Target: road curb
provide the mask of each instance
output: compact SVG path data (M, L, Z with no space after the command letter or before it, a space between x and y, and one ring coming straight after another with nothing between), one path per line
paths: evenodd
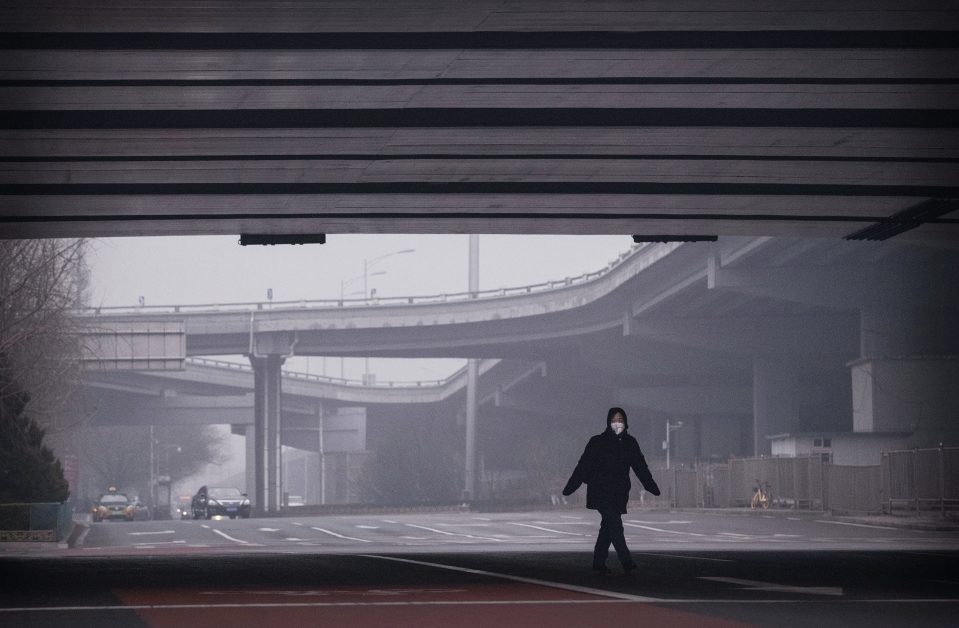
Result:
M954 532L959 531L959 522L948 520L937 520L926 518L921 519L886 515L853 515L835 514L829 511L788 510L772 509L767 510L735 509L714 509L710 508L688 509L672 509L676 512L691 512L707 514L743 516L757 516L762 515L776 517L820 518L827 519L839 522L927 531L937 531Z
M75 522L73 529L67 540L67 547L71 549L81 548L90 529L89 525L82 523Z

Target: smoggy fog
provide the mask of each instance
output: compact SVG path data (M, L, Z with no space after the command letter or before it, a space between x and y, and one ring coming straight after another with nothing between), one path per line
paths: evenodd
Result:
M102 329L162 329L167 339L183 333L182 347L154 344L125 364L103 362L85 371L80 437L70 441L52 433L54 444L79 456L78 497L89 500L114 484L165 516L203 485L236 487L253 498L274 500L276 509L347 504L452 504L465 500L539 506L583 498L559 494L588 437L604 430L607 408L621 406L654 474L730 467L731 460L816 456L825 463L850 466L878 465L883 451L955 443L955 365L932 357L956 351L954 249L916 244L735 237L704 243L635 244L623 236L478 236L478 286L470 290L469 236L330 236L327 245L240 247L232 237L107 239L91 241L85 258L89 268L84 316ZM255 364L279 364L279 477L257 494L252 443L257 419ZM685 490L680 475L670 475L662 497L634 494L648 504L715 501L734 506L750 496L754 477L731 478L722 486Z

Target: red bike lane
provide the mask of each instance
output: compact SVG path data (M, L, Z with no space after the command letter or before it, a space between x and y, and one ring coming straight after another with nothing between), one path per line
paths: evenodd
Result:
M182 626L300 626L365 628L382 626L427 628L472 627L497 628L543 626L661 626L719 628L731 628L748 625L644 602L517 582L389 587L338 587L117 589L112 592L146 623L157 628L178 628Z

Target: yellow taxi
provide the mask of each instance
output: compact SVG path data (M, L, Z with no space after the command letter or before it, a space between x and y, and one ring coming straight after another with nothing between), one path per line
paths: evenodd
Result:
M136 516L136 505L126 494L117 492L117 488L111 486L106 493L100 495L92 509L93 521L98 522L106 520L118 519L128 521L133 521Z

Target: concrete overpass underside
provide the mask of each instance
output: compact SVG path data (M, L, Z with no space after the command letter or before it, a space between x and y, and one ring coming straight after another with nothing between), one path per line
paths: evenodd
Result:
M826 394L819 413L840 414L865 431L941 424L955 401L918 420L912 399L942 392L923 382L950 380L956 351L951 251L959 237L959 76L959 8L948 2L735 3L558 2L479 0L467 3L352 1L330 5L302 0L237 9L229 0L195 3L19 0L0 6L0 236L8 238L217 234L309 236L343 233L601 233L648 237L757 237L752 246L678 250L633 278L620 276L579 305L526 302L516 312L438 304L407 309L358 306L335 312L306 311L254 324L254 314L186 320L189 355L266 355L256 365L254 413L275 418L257 438L280 447L281 355L296 351L310 355L450 356L538 361L576 381L594 381L605 406L608 396L703 417L686 387L712 390L717 417L750 417L751 451L765 451L764 434L799 427L815 373L851 370L852 410L835 405L844 392ZM943 249L821 247L817 242L766 245L769 236L932 243ZM518 388L499 396L499 410L550 407L543 396L523 398ZM205 324L233 329L230 336L200 329ZM712 440L703 427L698 443ZM275 467L275 456L256 467Z
M933 0L813 3L778 2L709 4L696 0L656 3L613 0L604 3L478 0L468 3L351 1L331 5L300 0L242 8L227 0L195 3L19 0L0 6L0 155L0 228L6 238L180 234L533 233L680 235L754 235L955 240L957 236L959 11L953 3Z

